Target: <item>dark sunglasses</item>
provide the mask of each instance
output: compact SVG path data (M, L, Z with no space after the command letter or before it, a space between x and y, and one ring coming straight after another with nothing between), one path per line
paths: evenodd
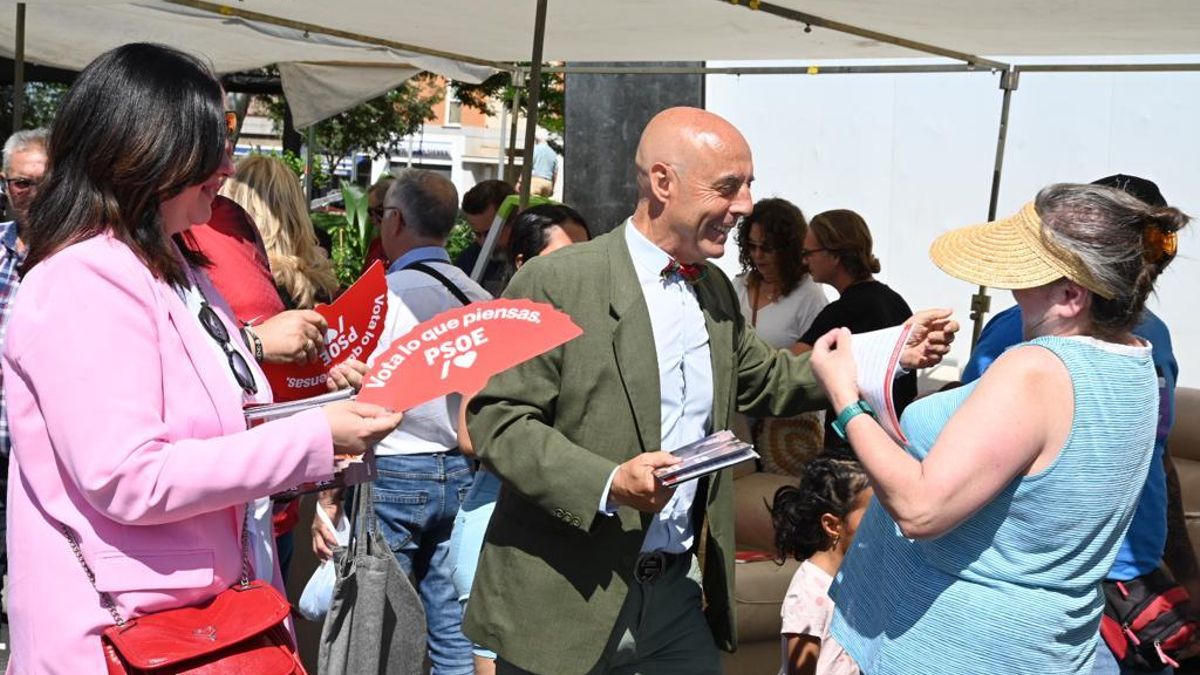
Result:
M39 180L17 177L19 178L5 178L4 182L9 191L22 192L27 191L38 186Z
M255 395L258 390L254 376L249 364L239 351L233 348L230 343L230 335L221 319L205 300L201 305L199 316L200 322L212 338L216 340L227 356L229 365L238 384L249 395Z
M808 257L818 252L830 250L826 248L815 248L813 249L801 249L800 254L801 259Z
M766 244L758 244L748 240L745 245L746 249L751 252L758 250L766 254L770 254L776 252L777 249L773 246Z

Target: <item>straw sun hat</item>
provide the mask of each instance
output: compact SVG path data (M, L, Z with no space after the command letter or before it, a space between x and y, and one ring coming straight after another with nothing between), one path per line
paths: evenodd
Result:
M930 249L930 257L936 265L951 276L980 285L1006 289L1023 289L1039 287L1065 277L1107 299L1113 299L1114 293L1099 284L1077 255L1055 243L1044 233L1041 219L1031 201L1013 216L980 225L969 226L945 233L935 240Z

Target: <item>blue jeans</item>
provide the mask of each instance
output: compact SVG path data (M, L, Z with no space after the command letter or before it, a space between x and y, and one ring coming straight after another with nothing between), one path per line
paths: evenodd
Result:
M485 534L497 499L501 484L499 478L482 468L476 471L473 484L457 515L451 540L452 579L464 612L476 572ZM495 653L479 645L475 645L474 655L495 661Z
M1159 671L1138 671L1122 668L1102 637L1098 641L1092 675L1172 675L1175 671L1169 667Z
M462 610L451 578L452 562L449 556L452 527L461 503L472 483L472 472L467 460L457 451L443 453L377 457L378 476L374 485L375 509L380 527L402 568L412 577L426 612L429 658L432 664L431 675L471 675L473 671L472 644L461 632Z

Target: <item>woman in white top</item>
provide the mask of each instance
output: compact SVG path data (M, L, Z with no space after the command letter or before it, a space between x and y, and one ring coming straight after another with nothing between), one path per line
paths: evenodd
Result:
M769 198L756 203L750 215L743 220L738 229L739 259L744 272L734 280L744 316L763 340L777 348L793 348L819 312L828 302L822 287L811 279L801 256L807 223L800 209L785 199Z
M813 281L802 258L803 243L807 229L806 220L798 207L784 199L768 198L756 203L750 215L738 227L739 258L744 272L733 280L743 315L763 340L774 347L798 352L797 344L818 314L828 303L822 285ZM762 468L771 473L795 475L823 444L823 423L821 413L805 413L794 418L751 420L751 435L762 457Z

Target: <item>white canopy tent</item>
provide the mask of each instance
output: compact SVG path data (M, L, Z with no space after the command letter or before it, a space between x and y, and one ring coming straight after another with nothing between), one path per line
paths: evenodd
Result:
M241 18L164 2L103 2L79 0L47 0L25 4L24 60L41 65L79 70L105 50L133 41L157 41L206 57L218 73L240 71L280 63L283 88L292 106L295 125L301 129L389 90L420 72L427 71L466 82L480 82L504 65L439 53L435 50L413 51L394 43L370 44L340 36ZM0 7L0 55L15 57L17 2L1 2Z
M870 59L939 55L982 66L1004 67L986 56L1200 54L1200 4L1187 0L1052 2L1037 0L962 0L952 3L924 0L779 0L774 3L742 0L552 0L545 16L544 61L687 61L779 59ZM348 106L378 94L388 67L398 83L419 69L474 83L513 62L529 62L536 35L535 0L525 2L370 0L332 3L309 0L244 0L227 4L197 0L39 0L25 4L25 60L42 65L79 69L103 50L134 40L154 40L206 55L219 73L243 70L273 63L294 63L284 78L285 88L303 74L309 85L295 102L298 127L339 111L313 82L337 88L337 101ZM15 56L17 2L0 0L0 55Z
M780 0L769 2L714 0L552 0L546 20L545 59L554 61L729 60L820 58L882 58L915 55L878 42L819 29L832 22L969 54L1025 56L1128 54L1188 54L1200 52L1200 6L1190 0L1096 0L1050 3L1039 0ZM40 0L29 5L31 29L35 11L59 18L58 30L77 24L89 27L90 39L72 46L77 53L124 17L124 39L145 37L140 25L151 10L185 23L205 12L225 17L226 21L257 15L261 24L272 19L368 37L430 51L493 62L528 61L533 40L535 2L371 0L332 3L309 0L246 0L223 4L196 0L121 2L98 0ZM812 33L805 33L804 14L809 15ZM225 39L229 51L245 46ZM87 8L88 15L72 14Z
M782 0L530 0L526 2L375 0L330 3L307 0L241 0L234 5L197 0L39 0L19 7L10 0L0 0L0 55L16 56L23 41L25 61L77 70L105 49L134 40L158 41L207 56L220 73L278 63L298 126L304 126L382 93L422 70L476 83L499 69L516 69L515 62L532 62L528 78L537 83L542 61L588 62L789 59L868 59L940 56L946 65L914 65L914 71L967 69L999 73L1003 97L989 213L994 214L1001 173L1009 102L1018 82L1017 70L994 55L1019 57L1200 54L1200 4L1192 0L1095 0L1067 2L1036 0ZM988 303L982 288L973 314L978 332ZM876 67L814 68L808 72L882 72ZM1137 65L1139 69L1200 69L1200 64ZM526 153L531 151L534 124L526 124ZM750 67L739 72L774 72ZM23 31L15 17L25 15Z

